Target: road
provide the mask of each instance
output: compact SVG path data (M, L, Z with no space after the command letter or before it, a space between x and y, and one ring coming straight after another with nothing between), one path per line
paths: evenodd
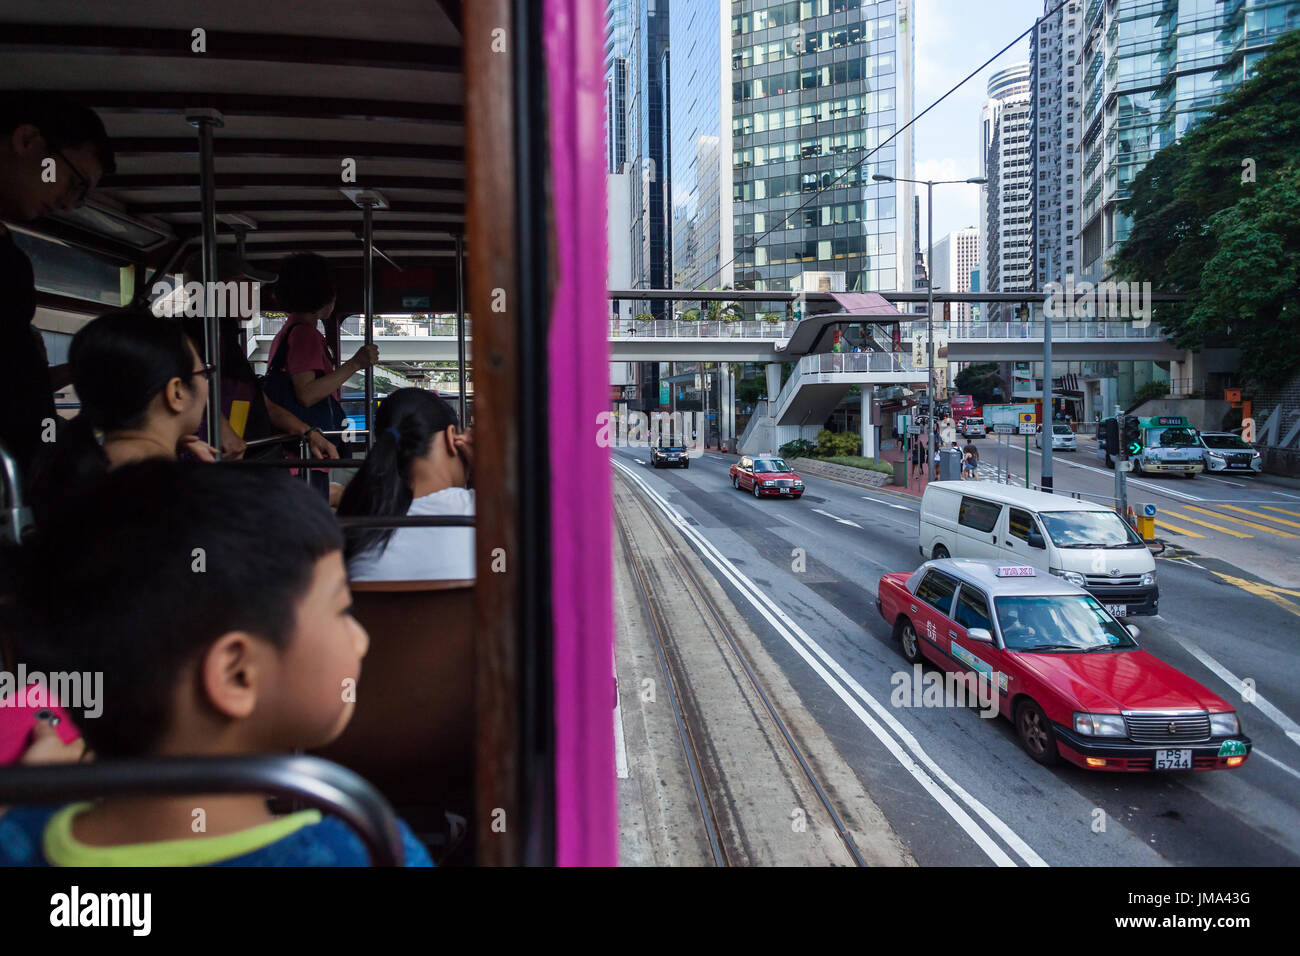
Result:
M1128 478L1128 502L1139 514L1144 503L1157 505L1156 536L1180 549L1188 559L1201 563L1200 555L1223 559L1280 589L1300 590L1300 489L1271 483L1266 478L1236 474L1215 475L1201 474L1189 480L1180 475L1147 475ZM1054 489L1059 493L1078 491L1088 498L1110 504L1115 496L1114 473L1096 454L1095 440L1079 435L1078 451L1053 453ZM1008 472L1014 484L1024 484L1025 460L1024 438L1013 436ZM996 465L996 437L974 440L981 453L980 477L995 478ZM1041 483L1041 453L1031 446L1029 452L1030 482Z
M679 528L707 562L801 698L921 865L1297 865L1300 861L1300 696L1294 644L1299 607L1292 611L1249 570L1201 552L1194 564L1179 556L1159 560L1162 616L1137 619L1143 645L1231 701L1240 701L1241 680L1254 680L1254 702L1238 704L1244 727L1257 748L1241 771L1167 775L1114 775L1036 765L1022 750L1008 721L982 719L974 709L892 707L890 676L908 668L873 602L880 573L917 567L917 499L808 476L804 500L759 500L730 488L727 458L707 453L685 470L654 470L640 449L616 448L615 472L679 520Z

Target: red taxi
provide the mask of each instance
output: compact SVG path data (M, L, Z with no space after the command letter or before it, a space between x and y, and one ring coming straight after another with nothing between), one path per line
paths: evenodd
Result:
M912 573L887 573L880 578L876 604L911 664L927 659L946 670L997 683L1000 713L1012 721L1023 746L1036 761L1049 766L1063 759L1084 768L1115 771L1212 770L1241 766L1252 748L1231 705L1188 676L1137 646L1135 627L1124 628L1091 594L1057 577L1037 574L1034 568L967 559L944 559L928 562Z
M789 468L785 461L779 457L769 454L743 457L730 467L730 478L734 488L752 493L756 498L764 496L784 496L800 499L804 491L804 484L801 478Z

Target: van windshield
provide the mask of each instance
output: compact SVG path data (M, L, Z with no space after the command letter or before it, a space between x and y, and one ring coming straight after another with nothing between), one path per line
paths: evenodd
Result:
M1148 430L1148 444L1152 447L1190 447L1199 445L1196 429L1179 426L1165 428Z
M1039 513L1045 528L1055 545L1060 548L1140 548L1146 546L1133 530L1112 511L1064 511Z

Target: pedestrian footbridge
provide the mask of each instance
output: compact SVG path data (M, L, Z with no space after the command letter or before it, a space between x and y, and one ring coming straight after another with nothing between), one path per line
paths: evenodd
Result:
M1166 361L1183 359L1183 351L1170 344L1159 326L1149 322L1099 320L1055 321L1051 322L1053 361L1092 361L1113 360ZM1006 322L952 322L948 335L948 360L958 362L1030 361L1041 360L1043 353L1044 322L1010 321Z

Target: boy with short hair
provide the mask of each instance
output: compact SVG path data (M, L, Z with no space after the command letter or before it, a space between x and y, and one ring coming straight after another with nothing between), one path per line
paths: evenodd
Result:
M27 563L19 658L42 670L103 674L100 716L73 712L95 759L283 753L321 747L340 736L352 714L352 694L369 638L352 615L339 528L322 500L283 474L153 460L113 471L98 488L42 530ZM310 811L275 817L262 794L116 797L62 808L14 808L0 820L0 865L219 865L348 866L368 863L361 840L341 821ZM403 824L406 865L431 865L427 853ZM203 809L204 832L194 833L195 809Z

